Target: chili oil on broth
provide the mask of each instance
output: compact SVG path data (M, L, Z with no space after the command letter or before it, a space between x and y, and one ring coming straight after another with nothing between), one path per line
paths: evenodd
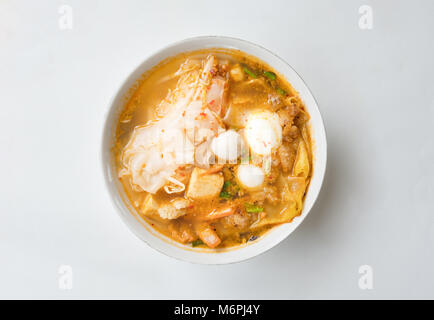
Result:
M140 216L159 232L178 242L190 244L194 247L206 247L197 235L190 237L189 241L183 241L177 235L186 230L180 230L186 225L195 233L196 218L224 206L229 202L238 206L244 218L248 216L248 227L237 225L237 221L232 221L227 217L207 222L221 239L218 248L232 247L258 239L275 226L282 223L291 222L293 218L301 214L305 194L312 176L312 145L308 124L309 116L298 94L280 74L258 59L236 50L220 49L208 49L180 54L165 60L144 74L133 89L131 96L120 115L116 131L116 142L113 150L118 171L122 170L123 166L121 158L123 150L128 143L136 127L141 127L158 118L157 106L177 84L178 78L173 76L186 60L204 60L211 54L215 56L219 62L228 61L230 68L239 64L242 71L243 81L234 81L229 74L227 97L229 102L225 114L227 129L242 130L244 116L256 111L263 110L279 114L289 103L297 105L300 111L291 123L291 128L295 126L298 130L296 137L283 142L286 146L287 160L291 169L283 170L283 161L276 167L271 166L271 171L265 178L264 188L253 193L239 186L236 194L230 200L220 196L227 187L227 181L236 181L234 169L235 165L225 165L221 173L224 177L225 182L219 197L203 201L192 201L193 209L186 208L187 214L174 220L162 219L156 215L144 215L141 211L144 203L149 197L149 192L138 191L128 176L123 176L119 178L129 200ZM303 173L303 177L294 176L294 171L301 144L304 144L309 170ZM167 203L176 198L182 197L187 199L186 190L179 194L167 194L162 187L152 197L158 203ZM271 193L276 197L280 198L278 202L269 199ZM252 211L246 208L247 203L254 206ZM280 102L275 105L272 101L276 96ZM288 131L285 125L282 131ZM277 152L277 158L283 157Z

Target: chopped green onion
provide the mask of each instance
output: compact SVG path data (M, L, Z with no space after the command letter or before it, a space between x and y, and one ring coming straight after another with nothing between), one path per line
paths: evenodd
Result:
M264 208L253 204L247 203L243 204L245 205L246 212L251 213L259 213L263 211L264 209Z
M218 196L221 198L227 199L231 199L232 197L232 195L226 191L221 191L220 195Z
M277 88L276 91L280 94L284 96L288 95L286 94L288 93L284 90L280 88Z
M219 198L230 199L236 195L240 189L240 187L234 182L228 180L226 181L225 181L221 192L219 196L221 197Z
M198 239L192 242L192 247L196 247L200 245L204 244L202 240Z
M243 71L251 77L253 78L257 78L257 75L255 73L245 66L243 67Z
M276 75L275 73L270 71L266 71L265 73L264 71L264 75L271 80L275 80L276 79Z

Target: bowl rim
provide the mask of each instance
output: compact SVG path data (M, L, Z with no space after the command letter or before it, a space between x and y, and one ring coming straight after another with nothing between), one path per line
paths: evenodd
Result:
M323 118L317 102L310 89L302 78L289 63L273 52L259 45L249 41L233 37L214 35L187 38L169 44L148 55L121 80L118 88L112 97L104 114L104 121L101 140L100 157L106 187L113 206L123 222L134 235L155 250L167 256L178 260L192 263L213 265L238 263L259 256L279 244L298 228L307 215L311 211L317 200L323 184L327 165L327 136ZM112 134L113 119L116 108L116 101L126 96L125 87L129 82L138 80L137 74L142 74L153 67L141 70L148 61L155 60L153 66L166 59L183 52L195 51L201 49L184 50L167 57L159 57L165 52L185 44L198 42L207 40L237 43L257 49L271 56L284 65L297 77L300 84L304 86L314 105L309 105L309 114L313 108L317 114L320 126L312 129L321 131L321 146L323 154L322 163L318 170L316 160L313 166L315 179L319 179L317 190L311 197L310 208L303 207L301 214L291 222L273 227L264 238L269 234L285 225L293 225L292 231L289 229L272 242L243 257L232 256L228 259L218 260L199 259L187 253L193 252L177 246L185 255L170 253L152 244L140 234L138 230L132 226L131 221L122 212L127 211L131 217L134 214L122 198L119 191L115 186L111 176L112 164L109 158ZM236 47L220 45L212 46L203 46L203 49L212 48L222 48L240 50L250 55L256 55ZM206 252L197 251L202 256L220 256L225 254L214 250ZM161 234L156 230L157 235L142 224L142 228L151 233L151 237L157 236L161 241ZM229 249L235 252L243 250L243 245ZM263 62L264 58L256 57ZM314 141L317 149L317 145L318 141ZM172 240L170 245L175 244ZM308 193L311 186L309 184Z

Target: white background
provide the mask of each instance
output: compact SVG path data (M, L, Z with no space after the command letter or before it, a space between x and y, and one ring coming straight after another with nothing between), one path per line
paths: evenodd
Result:
M434 298L434 126L433 59L434 1L360 1L225 1L32 1L0 1L0 169L0 298L224 298L229 299L272 298L282 299L307 298ZM288 61L307 83L317 100L324 118L328 136L329 154L326 179L317 204L300 227L287 239L269 252L246 262L224 266L202 266L176 261L152 250L134 236L121 221L112 206L104 185L99 156L103 120L110 100L126 76L149 55L167 44L195 35L227 35L249 40L270 49ZM361 290L358 286L358 267L366 263L374 269L374 290ZM73 290L59 290L58 269L63 263L73 268ZM374 21L373 30L361 30L358 25L360 5L372 5ZM73 30L60 30L58 8L67 3L73 10Z

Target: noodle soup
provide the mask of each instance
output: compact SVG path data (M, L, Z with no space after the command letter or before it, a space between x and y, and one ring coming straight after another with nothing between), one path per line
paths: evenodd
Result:
M250 241L255 241L274 226L290 222L302 212L305 193L312 177L312 145L308 123L310 118L298 94L282 76L263 62L240 51L225 49L209 49L180 54L164 61L146 73L132 90L134 92L122 111L116 130L116 145L113 151L120 180L129 200L139 215L158 231L176 241L194 247L218 248L235 246Z

